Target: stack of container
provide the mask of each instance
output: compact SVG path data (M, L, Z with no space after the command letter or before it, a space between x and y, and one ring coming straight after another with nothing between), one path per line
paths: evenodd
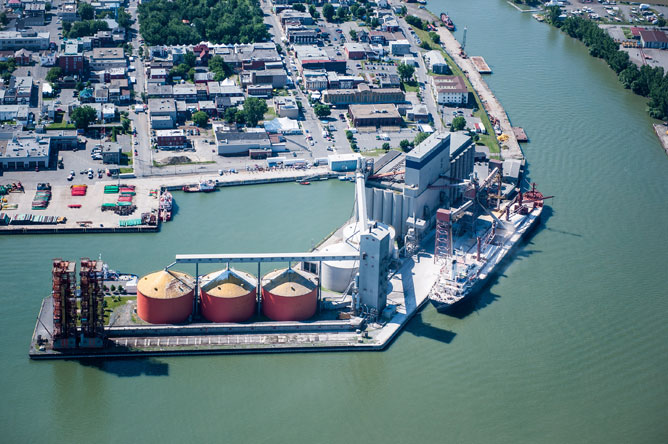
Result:
M47 209L51 196L51 190L38 190L36 193L34 198L32 202L32 209L34 210L43 209Z
M121 186L119 190L120 194L118 198L117 206L128 206L132 205L133 197L136 194L134 186L130 186L124 185L126 186Z
M119 191L119 187L116 185L105 185L104 190L104 194L117 194Z
M83 184L85 185L72 185L71 188L71 195L74 196L85 196L87 191L87 185Z

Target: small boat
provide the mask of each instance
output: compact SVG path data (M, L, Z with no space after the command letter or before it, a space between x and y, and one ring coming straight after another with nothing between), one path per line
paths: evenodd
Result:
M441 20L444 25L448 30L453 31L455 30L455 26L454 24L447 14L448 13L442 12L440 15Z
M187 185L182 188L182 191L190 193L195 192L212 192L216 190L216 186L214 181L210 180L205 182L201 182L195 185Z
M300 185L310 185L310 182L305 180L302 180L298 182Z
M80 204L70 204L69 203L68 208L81 208L82 205Z

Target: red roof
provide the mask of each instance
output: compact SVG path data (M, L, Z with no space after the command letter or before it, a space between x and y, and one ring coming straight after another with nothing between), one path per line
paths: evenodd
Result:
M641 30L639 31L641 39L645 42L653 42L668 43L668 38L665 32L657 30Z

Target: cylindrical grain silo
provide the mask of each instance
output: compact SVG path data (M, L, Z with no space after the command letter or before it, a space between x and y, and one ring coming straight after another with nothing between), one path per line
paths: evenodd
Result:
M359 269L359 260L344 260L342 261L323 261L321 273L322 285L325 289L331 290L336 292L343 293L354 279ZM343 254L359 256L359 246L355 247L350 243L340 242L338 243L330 244L321 251L322 254Z
M228 269L208 274L202 278L201 291L201 315L209 321L218 323L229 322L242 322L247 320L254 314L256 305L256 279L250 274L233 269Z
M281 269L269 273L262 279L262 312L269 318L275 321L298 321L308 319L315 314L317 307L317 279L315 275L303 271L291 269Z
M142 277L137 284L137 313L142 320L154 324L164 324L181 323L187 320L192 313L195 283L195 279L190 275L180 272L169 270L161 270Z

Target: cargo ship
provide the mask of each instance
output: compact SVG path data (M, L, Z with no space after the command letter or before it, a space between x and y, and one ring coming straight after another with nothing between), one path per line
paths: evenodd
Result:
M197 192L212 192L216 190L216 185L213 180L204 181L199 183L195 185L189 185L183 186L182 191L190 193Z
M455 30L455 26L451 19L450 18L447 13L443 12L440 14L440 18L445 27L450 31L454 31Z
M531 191L524 193L520 192L498 213L500 218L491 213L492 218L488 222L482 236L462 236L452 237L452 224L457 211L440 210L437 214L437 240L436 249L439 250L439 232L445 240L441 242L441 257L443 266L437 279L428 296L431 303L438 311L443 312L481 290L503 260L539 222L542 213L544 200L551 197L544 197L533 184ZM447 240L452 238L452 244Z

